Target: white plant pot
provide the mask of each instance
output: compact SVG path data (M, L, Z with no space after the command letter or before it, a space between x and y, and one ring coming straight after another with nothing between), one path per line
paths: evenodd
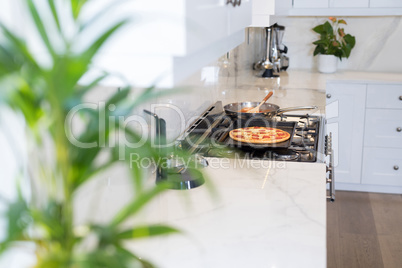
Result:
M318 68L319 72L324 73L335 73L337 69L338 58L333 55L327 55L319 54L318 57Z

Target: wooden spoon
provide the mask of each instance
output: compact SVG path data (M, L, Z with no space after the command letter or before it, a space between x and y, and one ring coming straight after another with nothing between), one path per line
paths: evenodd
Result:
M273 91L269 92L261 102L259 105L252 109L246 112L249 113L259 113L259 108L273 95Z

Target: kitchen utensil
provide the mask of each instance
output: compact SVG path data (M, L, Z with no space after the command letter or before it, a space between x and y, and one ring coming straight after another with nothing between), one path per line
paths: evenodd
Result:
M261 102L258 106L246 112L249 113L259 113L259 109L273 94L272 90L271 92L268 93Z
M303 106L297 107L281 108L277 105L270 103L265 103L260 106L260 113L256 113L238 112L247 107L254 107L260 104L257 102L240 102L238 103L231 103L224 106L224 110L227 115L233 118L248 119L254 117L259 117L272 118L278 115L282 114L286 112L304 110L313 110L319 108L316 106Z
M262 77L269 78L278 77L277 73L288 68L289 64L289 58L285 55L288 50L286 46L282 44L285 27L275 23L268 27L263 28L265 36L264 40L262 45L264 49L263 59L254 64L254 70L264 70Z

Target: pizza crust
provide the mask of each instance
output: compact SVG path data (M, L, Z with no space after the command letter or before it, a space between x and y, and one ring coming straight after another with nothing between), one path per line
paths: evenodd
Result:
M228 135L234 140L247 143L262 144L268 144L279 143L287 140L290 138L290 134L287 132L276 128L266 127L249 127L245 128L242 128L231 130Z

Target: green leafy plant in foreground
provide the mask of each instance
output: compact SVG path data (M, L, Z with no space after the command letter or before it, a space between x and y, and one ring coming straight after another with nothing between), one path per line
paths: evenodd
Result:
M145 225L128 227L124 225L128 218L134 215L156 196L166 190L168 185L162 184L145 187L142 168L134 165L130 168L134 193L131 201L127 204L107 223L87 223L77 226L74 220L74 211L73 202L78 190L101 171L111 167L119 162L119 147L97 146L90 148L83 148L72 144L66 134L71 131L72 126L64 124L67 115L72 108L83 103L85 95L95 88L108 75L103 73L85 86L79 86L78 82L89 69L92 60L104 43L125 24L125 20L116 23L102 33L89 45L84 48L77 48L77 40L86 35L93 24L99 22L97 16L82 23L80 19L81 10L87 3L83 0L66 0L70 9L64 9L57 5L58 1L42 1L51 17L45 17L34 0L25 0L25 4L35 27L50 58L51 65L42 65L31 51L23 39L4 25L0 26L1 31L0 44L0 79L2 103L9 106L24 116L27 127L27 137L35 145L32 160L37 166L30 169L29 176L39 186L28 202L20 193L17 200L9 201L5 217L8 222L7 237L0 244L0 253L4 253L19 241L34 241L37 260L36 267L131 267L135 264L145 267L153 267L150 263L138 257L124 247L124 242L128 239L132 239L179 232L176 229L162 225ZM99 109L81 109L79 113L83 120L84 127L77 140L84 143L97 141L99 137L106 141L113 135L121 133L132 142L139 141L140 137L124 125L119 118L128 116L133 108L145 101L155 98L156 94L152 88L146 89L135 101L127 102L127 97L130 91L129 87L116 91ZM133 152L142 157L148 157L158 161L161 157L156 149L147 142L139 148L123 148L126 156ZM65 34L62 16L68 14L75 30L74 35ZM42 161L41 153L51 150L54 161ZM89 236L97 237L96 242L89 248L82 247ZM107 109L111 104L116 108L112 111ZM58 42L57 49L54 41L57 37ZM51 33L50 28L57 30Z
M356 42L355 37L349 34L345 34L344 28L341 28L341 25L347 25L346 21L342 19L338 19L334 17L329 17L329 21L327 21L313 28L313 31L320 35L320 39L313 42L314 45L316 45L313 55L323 54L326 55L333 55L337 57L341 60L349 57L351 52L354 47Z

